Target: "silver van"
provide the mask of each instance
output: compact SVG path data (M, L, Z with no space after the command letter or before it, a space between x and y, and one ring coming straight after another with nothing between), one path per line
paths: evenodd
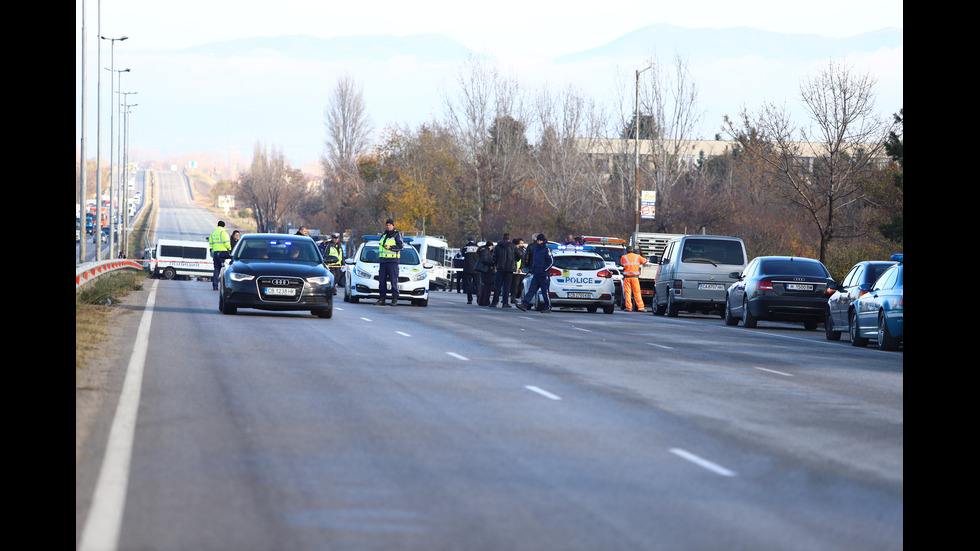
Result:
M655 261L659 264L652 301L652 308L655 315L677 316L680 311L701 312L706 314L714 310L723 314L727 288L735 281L729 277L732 272L742 272L747 262L743 240L734 237L701 235L687 235L673 238L666 244L662 257Z

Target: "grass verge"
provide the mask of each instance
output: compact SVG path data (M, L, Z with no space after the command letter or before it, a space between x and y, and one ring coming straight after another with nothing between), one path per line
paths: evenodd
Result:
M99 353L100 345L108 340L108 320L112 305L134 290L141 290L143 283L147 276L145 272L125 270L103 276L84 286L76 294L76 372L86 367L88 359Z

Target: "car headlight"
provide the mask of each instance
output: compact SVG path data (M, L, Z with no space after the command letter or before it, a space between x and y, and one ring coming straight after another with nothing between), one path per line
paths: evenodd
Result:
M364 270L359 267L355 266L354 269L354 275L363 279L371 279L372 275L368 272Z
M412 276L411 279L413 281L419 281L423 280L427 278L427 272L423 271L420 272Z
M307 278L307 282L319 285L325 285L330 283L330 276L319 276Z
M229 277L235 282L248 281L254 279L255 276L247 274L238 273L236 272L232 272Z

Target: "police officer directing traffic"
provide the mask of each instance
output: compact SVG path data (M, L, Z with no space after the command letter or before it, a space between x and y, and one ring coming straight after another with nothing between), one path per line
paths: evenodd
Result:
M340 242L340 233L332 233L330 242L326 244L324 251L324 258L327 265L334 277L335 287L340 280L340 269L343 259L343 248Z
M386 301L387 283L391 282L391 306L397 306L397 301L399 297L398 282L400 252L404 245L401 233L394 229L394 219L388 219L385 224L386 230L379 238L379 289L380 297L376 304L384 305Z

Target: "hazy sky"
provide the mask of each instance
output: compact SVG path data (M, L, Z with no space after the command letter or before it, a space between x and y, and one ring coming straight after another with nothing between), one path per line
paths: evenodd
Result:
M194 66L191 59L182 65L151 52L179 49L213 42L247 37L307 34L322 38L377 34L406 35L435 33L447 35L474 51L496 57L500 63L534 67L535 61L594 48L649 24L664 23L691 28L728 28L741 26L784 33L805 33L840 38L889 27L903 28L903 2L896 0L826 0L822 2L702 0L696 2L545 0L498 0L494 2L465 2L442 0L376 0L372 2L342 2L323 0L85 0L89 71L86 81L93 97L96 36L129 37L126 42L116 44L117 69L132 63L132 72L124 75L124 89L136 89L132 143L166 155L207 149L224 152L231 146L247 157L256 140L268 141L294 156L296 165L315 160L323 146L323 111L328 93L337 76L334 67L309 65L277 68L261 83L242 81L231 63ZM369 69L355 77L362 81L373 122L380 127L393 121L414 124L430 115L437 107L421 103L438 95L433 89L419 90L409 99L415 80L443 78L430 72L378 81ZM889 59L868 61L884 82L901 93L902 64L900 51ZM708 72L693 75L701 80L706 102L732 83L729 76ZM798 84L798 75L786 75L786 67L773 66L768 69L787 77L782 86L756 76L774 94L785 94ZM219 114L235 105L239 115L228 119L251 117L252 127L236 129L236 123L219 120ZM247 100L262 105L293 104L294 110L273 112L257 106L236 107ZM79 58L82 0L76 0L76 67ZM719 111L736 112L738 105L706 106L715 129ZM76 118L80 119L80 71L76 68ZM391 81L405 89L405 99L391 98ZM109 49L103 40L102 65L109 66ZM180 86L162 80L162 74L175 74ZM276 97L272 82L291 95ZM305 74L306 80L292 80L293 74ZM315 89L317 96L303 97L308 89ZM86 119L94 126L93 106ZM887 105L884 109L893 113L899 106ZM94 156L94 146L88 145L88 156ZM76 142L81 133L76 122ZM725 86L716 81L727 77Z

